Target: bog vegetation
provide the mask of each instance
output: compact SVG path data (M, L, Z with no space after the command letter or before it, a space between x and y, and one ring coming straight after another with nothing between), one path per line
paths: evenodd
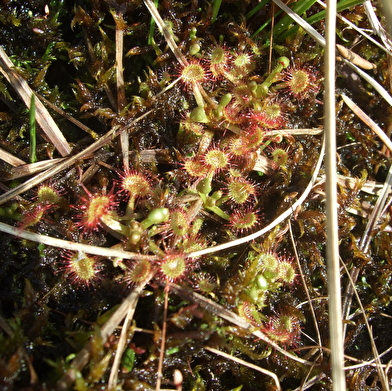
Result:
M0 13L1 35L0 118L1 231L0 289L0 384L6 390L148 390L152 389L219 390L331 389L329 350L327 276L325 257L326 225L323 163L323 47L270 1L155 1L42 1L4 1ZM347 389L358 391L380 389L388 383L386 365L391 358L391 248L390 205L370 227L372 212L390 168L390 154L368 124L356 116L341 96L349 97L383 129L391 129L389 106L374 88L341 60L338 64L336 99L339 233L342 274ZM338 21L337 42L359 55L367 73L388 91L390 80L388 54L343 21ZM360 1L339 1L339 14L362 31L371 27ZM295 10L323 35L325 13L321 5L310 0L296 2Z

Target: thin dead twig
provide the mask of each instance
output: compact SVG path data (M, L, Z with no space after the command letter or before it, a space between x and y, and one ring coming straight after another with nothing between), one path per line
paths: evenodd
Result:
M55 105L51 102L42 96L43 95L36 94L39 98L42 101L54 111L56 112L81 129L87 133L95 140L99 139L99 135L94 131L90 128L63 110Z
M308 23L302 18L294 12L286 5L280 0L272 0L283 10L295 21L303 28L307 31L306 32L322 46L326 46L326 41L324 37L320 34ZM369 83L370 83L375 90L392 106L392 98L390 94L373 78L357 66L351 62L346 59L342 60L350 67L360 76Z
M337 13L337 17L349 26L367 39L374 44L384 51L392 55L392 52L382 45L371 36L364 31L364 29L358 27L358 26L351 22L346 18L338 14ZM325 8L326 8L326 4L320 0L316 1Z
M392 167L390 167L387 178L382 189L370 216L367 224L360 241L359 249L362 251L366 251L370 243L372 231L378 223L387 202L388 195L390 194L392 186ZM382 129L348 97L342 94L342 97L344 101L357 116L373 131L374 131L388 149L392 152L392 143L388 136L384 133ZM348 317L351 303L354 291L353 288L354 285L349 285L346 290L343 311L343 316L345 319ZM359 275L360 269L354 266L350 273L350 277L355 284Z
M172 35L166 26L163 20L154 4L151 0L144 0L144 3L164 37L167 43L177 60L182 66L187 66L188 62L186 58L182 53L178 47Z
M162 377L163 364L165 352L166 339L167 331L167 317L168 303L168 299L170 287L166 286L164 292L165 293L164 300L164 307L161 336L161 342L160 349L158 366L157 373L156 391L160 391L161 387Z
M332 389L335 391L345 390L344 355L343 324L342 319L341 294L341 289L339 259L339 231L337 206L337 195L336 176L337 172L336 151L336 134L335 83L336 53L335 49L336 37L336 0L332 0L328 2L326 21L326 38L324 67L325 79L324 112L324 124L326 144L326 156L325 160L326 178L326 222L327 240L326 245L327 263L328 283L329 311L328 316L330 337L331 355Z

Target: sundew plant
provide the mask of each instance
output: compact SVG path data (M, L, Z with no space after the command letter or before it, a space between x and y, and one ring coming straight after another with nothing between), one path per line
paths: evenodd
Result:
M329 314L325 194L324 137L324 56L325 10L322 2L300 0L291 4L294 19L274 1L140 1L95 0L7 1L0 7L0 186L1 271L0 276L0 386L8 390L273 390L332 390ZM392 258L390 214L391 42L383 9L357 1L338 1L336 77L337 205L344 345L344 372L347 390L387 390L390 384L391 336Z

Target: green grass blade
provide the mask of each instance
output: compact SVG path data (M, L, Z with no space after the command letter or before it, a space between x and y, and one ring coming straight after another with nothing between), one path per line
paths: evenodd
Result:
M261 2L244 16L246 17L244 18L248 19L252 17L255 14L271 0L264 0Z
M341 0L337 5L337 12L341 12L347 9L363 3L363 1L361 0ZM312 24L317 22L325 18L326 16L326 10L324 10L306 19L309 24Z
M30 163L34 163L37 162L36 147L36 113L35 100L35 96L33 93L31 96L31 101L29 113L30 136L30 147L29 149Z
M293 22L292 18L287 15L285 15L276 25L274 29L274 41L278 42L276 38L281 34L285 32ZM294 4L292 10L296 13L300 15L307 11L317 0L300 0ZM266 5L269 2L265 0L257 6L245 16L247 19L254 15L258 11L260 10L262 6ZM264 28L270 24L272 19L270 18L261 26L260 26L252 36L252 39L259 34ZM274 13L275 18L283 12L280 10ZM297 26L294 27L297 28Z
M280 24L274 29L275 37L275 42L279 43L288 37L295 34L298 30L298 26L289 27L292 22L290 22L290 16L288 22L284 19L284 25L280 29ZM337 5L337 13L347 9L362 3L362 0L341 0ZM311 25L323 19L325 19L326 15L326 10L324 10L308 18L303 18ZM308 9L312 4L306 9L305 6L299 7L297 10L296 6L292 8L299 16ZM313 3L316 1L310 1Z
M223 0L214 0L212 6L212 16L211 23L214 23L216 20L219 13L220 8L222 1Z
M154 38L155 25L155 21L153 17L151 15L150 24L148 37L147 39L147 43L150 45L156 46ZM158 0L154 0L153 2L156 8L158 8Z
M286 15L275 25L274 30L274 36L277 37L288 29L288 28L293 22L292 18L290 16ZM317 0L301 0L297 2L296 2L292 8L292 9L296 14L301 15L307 11L316 1Z
M308 34L314 38L321 46L325 46L325 38L294 11L292 10L285 4L280 0L273 0L280 8L286 12L288 17L304 28Z

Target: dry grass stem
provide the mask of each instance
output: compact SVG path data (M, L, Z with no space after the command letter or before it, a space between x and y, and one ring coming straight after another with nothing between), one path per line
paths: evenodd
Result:
M255 329L255 327L240 316L217 303L197 293L173 283L169 283L170 290L181 297L199 305L201 308L226 320L249 332L271 346L279 352L289 358L300 363L307 365L311 365L313 363L296 356L285 350L271 340L259 330Z
M392 51L391 51L386 47L381 44L370 35L365 32L364 29L360 28L349 20L337 13L337 17L353 29L355 30L364 37L382 50L392 55ZM317 0L317 3L326 8L326 4L320 0Z
M76 162L84 158L110 142L114 138L123 132L131 128L133 124L134 124L150 114L152 110L150 110L131 122L131 123L123 127L117 127L113 128L98 140L93 143L84 150L42 173L18 186L6 193L0 196L0 205L10 200L14 197L32 188L42 182L50 178L59 172L71 166Z
M389 171L382 190L375 204L364 231L361 238L359 246L361 250L367 252L370 241L374 234L374 230L379 222L380 218L385 210L385 205L391 202L386 200L390 194L392 185L392 167L390 167Z
M280 0L273 0L273 2L277 5L284 11L296 22L311 36L312 36L315 41L322 46L325 46L325 38L314 29L313 27L297 14L290 8Z
M370 0L365 0L364 3L365 10L367 14L370 23L373 29L374 33L378 35L382 40L385 46L392 52L392 43L391 38L382 26L373 8L373 5ZM382 8L384 15L387 20L387 27L389 31L389 34L392 34L391 24L392 22L392 14L391 3L387 0L381 0Z
M154 20L160 31L163 35L168 45L178 61L183 67L189 63L178 47L172 35L165 24L153 2L150 0L144 0L144 3Z
M162 375L163 369L163 363L165 354L165 350L167 330L167 314L168 308L169 292L170 288L171 287L167 286L164 291L164 296L163 317L162 324L161 339L159 356L157 374L157 379L155 391L159 391L161 388L161 386L163 374Z
M276 387L277 390L281 390L281 388L278 377L272 372L262 368L254 364L248 362L239 358L226 353L214 348L207 346L204 349L223 357L238 363L239 364L255 370L264 374L270 377L274 380Z
M44 235L37 234L26 230L19 229L1 222L0 223L0 231L6 233L13 235L20 238L55 247L72 251L79 251L94 255L97 255L110 258L118 258L140 260L144 259L151 260L157 259L157 256L146 255L115 249L117 248L108 248L84 244L60 239Z
M37 122L58 151L63 156L68 156L71 152L72 149L55 122L41 101L35 96L36 116ZM21 97L27 107L29 108L31 103L31 98L34 93L27 83L13 68L13 64L1 46L0 49L0 71Z
M42 102L43 102L54 111L56 112L62 116L82 130L86 132L88 134L94 139L92 140L98 140L100 136L93 130L81 122L76 119L72 116L60 108L58 107L48 100L41 95L37 94L37 95Z
M312 299L309 292L307 280L305 278L297 250L293 233L292 228L291 222L289 220L289 230L291 241L293 248L297 265L305 292L308 299L308 303L311 313L313 321L317 336L317 342L320 347L322 346L322 340L320 330L317 319ZM322 355L322 350L320 350L320 354Z
M376 134L390 151L392 151L392 142L382 129L358 106L346 95L342 94L342 97L344 101L357 116Z
M373 87L388 104L392 106L392 98L390 94L373 78L360 68L351 62L343 58L343 62L349 66L351 68L360 76Z
M340 391L346 389L345 374L343 369L344 365L344 349L341 298L340 269L339 266L339 230L337 208L337 184L336 139L335 79L335 59L336 11L336 1L330 1L327 8L326 29L326 42L324 62L325 87L324 106L324 124L326 144L326 223L327 239L326 246L328 281L329 309L328 317L329 323L331 354L332 379L333 381L332 386L334 391Z
M68 158L54 158L56 159L45 160L39 161L35 163L26 163L23 165L18 166L10 169L9 174L6 179L11 180L28 176L33 175L38 173L49 169L56 166L58 164L65 161Z
M325 38L320 35L314 28L303 19L295 13L280 0L272 0L294 20L305 29L307 33L313 37L320 45L325 46L326 42ZM343 59L343 61L349 66L360 76L369 83L370 83L375 90L392 106L392 98L388 92L375 80L365 72L357 66L350 61Z
M113 390L117 386L118 380L118 374L122 356L126 348L126 344L129 343L133 335L133 331L130 336L130 328L132 321L136 308L138 300L138 296L134 301L130 302L128 309L122 328L119 341L118 342L114 360L111 369L108 382L108 388ZM139 294L142 292L141 290Z
M123 302L107 322L102 327L99 333L99 336L103 345L108 338L119 325L127 314L128 313L132 314L132 308L136 307L139 297L145 286L145 281L142 284L136 285L134 289ZM84 348L80 351L72 362L71 367L61 378L56 385L56 391L64 391L68 390L75 380L77 375L87 363L90 357L92 350L95 349L93 345L94 341L90 340Z
M0 148L0 159L4 161L14 167L16 167L21 166L26 164L27 163L6 151Z
M268 131L269 136L270 135L290 135L294 136L301 135L319 135L323 133L323 129L319 128L307 129L301 129L297 128L299 129L283 129L275 130L273 129Z
M361 191L365 192L372 195L377 195L377 196L381 195L384 191L383 189L384 185L382 183L378 183L374 181L372 181L366 180L361 187ZM342 175L337 175L337 180L339 184L340 185L349 189L353 189L356 185L359 178L355 178Z
M124 113L122 113L127 104L125 90L123 70L124 33L125 23L122 12L118 11L114 16L116 28L115 36L116 52L116 76L117 98L117 110L120 115ZM123 162L123 166L125 170L129 169L129 157L128 153L129 147L129 138L127 132L120 133L120 143L122 152Z
M386 374L383 370L383 366L381 362L379 353L378 353L373 334L372 328L369 324L366 312L364 308L355 285L355 281L352 279L350 274L343 260L340 260L345 270L348 277L359 306L364 319L365 324L367 329L376 365L382 387L384 391L389 391L388 379Z
M178 47L174 39L172 34L169 30L165 24L153 2L150 0L144 0L144 3L164 37L166 42L176 58L179 64L183 67L189 64L186 58ZM206 99L212 106L216 106L214 102L198 83L193 86L193 92L198 106L203 107L205 104L204 99Z
M98 228L107 230L102 236L109 233L113 240L110 243L119 243L112 247L93 246L83 243L68 241L22 229L0 222L0 231L11 235L18 239L24 239L49 246L93 255L108 259L109 263L118 261L120 266L127 268L127 273L132 270L129 263L121 264L122 260L148 260L148 276L141 282L138 282L132 288L132 291L111 316L109 320L99 329L76 355L69 368L56 384L56 391L68 391L94 356L98 346L100 348L108 341L108 339L123 324L114 355L113 355L113 347L106 353L105 364L114 357L111 367L107 387L111 391L124 386L119 384L119 378L123 378L120 371L121 361L128 344L133 337L135 331L145 331L144 329L137 329L135 321L133 321L140 297L144 293L146 286L152 278L153 282L151 283L152 289L162 288L164 296L158 298L164 300L160 343L156 344L154 351L159 350L159 357L152 353L148 360L158 364L156 372L154 365L151 372L151 379L157 379L155 391L164 391L162 388L166 348L170 345L167 341L167 337L172 332L167 328L172 327L180 327L173 321L173 324L170 323L171 313L168 310L175 311L168 305L171 293L181 298L178 302L195 303L200 308L201 317L205 313L211 314L209 317L215 321L218 316L221 324L231 323L237 327L229 326L238 332L239 339L244 335L252 341L256 338L264 345L267 345L274 351L275 358L282 359L282 354L287 362L289 359L292 365L293 361L301 365L294 368L303 375L295 378L297 382L295 385L301 384L297 391L310 389L319 382L321 383L327 376L333 391L341 391L346 389L345 375L350 376L346 371L368 366L377 368L377 375L382 385L382 391L389 391L388 379L389 364L382 364L381 358L392 350L392 346L381 354L377 350L371 324L355 285L363 269L352 265L351 273L341 259L339 254L339 243L340 228L342 227L343 216L354 225L359 220L365 225L365 219L369 219L362 233L358 235L359 241L355 251L363 252L362 256L369 256L371 240L382 230L392 231L387 221L380 223L387 208L392 203L392 167L389 168L388 175L383 185L367 179L363 169L361 178L354 177L357 174L351 166L345 167L347 175L337 175L338 170L345 165L337 166L336 158L338 152L336 147L336 120L338 116L336 113L335 74L336 48L344 58L342 60L365 80L378 92L383 99L392 106L392 96L376 81L361 69L374 70L377 66L342 45L336 45L336 0L329 1L327 9L327 29L324 37L302 18L280 0L273 0L269 8L272 10L272 28L271 28L269 58L270 57L269 66L272 73L273 44L274 38L275 8L279 7L307 32L317 43L320 50L317 54L319 56L317 64L322 63L320 52L323 50L318 45L325 47L325 76L324 124L313 128L311 126L317 126L316 121L298 121L299 125L305 128L281 129L276 125L274 129L268 130L268 135L261 132L260 141L250 152L252 159L247 162L246 175L250 172L252 176L257 177L257 172L261 175L271 176L266 181L275 181L279 174L287 174L288 180L280 187L280 181L275 190L285 200L276 209L271 209L271 217L268 217L269 224L255 232L261 226L261 214L265 205L259 199L259 188L264 190L264 178L258 182L252 178L252 183L249 181L250 190L244 186L242 192L250 192L252 200L249 203L257 203L257 208L253 214L256 222L245 229L235 232L238 227L231 221L232 216L229 214L236 208L240 209L240 200L235 207L225 203L229 197L225 192L225 188L221 192L224 195L220 196L214 187L223 176L220 171L213 177L211 170L211 178L206 174L200 174L200 178L197 175L201 169L194 176L192 172L181 171L179 167L196 151L196 147L190 142L189 151L185 152L181 148L183 147L180 142L178 150L174 142L163 143L162 150L152 135L150 140L148 137L139 139L135 136L136 132L143 133L143 129L133 125L149 116L155 110L158 111L168 107L164 105L168 102L175 102L179 95L181 98L182 109L190 115L181 121L181 127L199 122L204 127L195 133L199 137L199 133L204 134L203 132L213 134L209 140L211 146L219 136L218 133L213 133L212 128L216 129L218 121L225 123L225 117L219 117L226 108L224 105L221 114L218 110L215 118L212 113L217 109L221 91L212 94L207 82L194 82L191 88L189 86L185 93L179 88L175 88L168 94L168 100L162 95L169 90L181 80L181 76L169 84L170 76L160 79L159 71L157 71L154 86L152 82L153 70L149 76L146 76L146 84L151 83L148 98L141 93L141 96L135 98L135 103L129 105L127 101L128 87L124 81L124 36L129 33L131 36L135 27L135 32L138 31L138 21L134 26L128 25L125 18L131 3L118 5L117 8L113 9L115 2L110 2L110 11L115 23L114 40L111 42L115 58L115 67L109 69L114 71L116 69L115 84L100 85L105 101L107 97L111 107L107 112L107 129L112 128L102 136L38 95L36 99L36 115L38 123L47 137L62 157L30 164L0 148L0 159L13 167L7 169L6 180L20 179L27 176L34 176L10 190L3 184L0 184L0 187L5 191L0 195L0 206L49 179L50 180L64 170L68 170L66 179L76 174L80 174L77 178L88 195L93 194L98 186L94 181L99 171L110 173L98 184L105 183L103 192L109 198L106 192L106 183L112 185L110 195L118 191L120 196L113 198L113 204L106 208L110 210L111 216L115 215L113 226L96 227L97 239L98 240ZM282 243L285 243L288 248L293 247L289 252L295 255L297 267L293 266L293 276L297 269L301 277L302 285L300 289L303 289L302 296L292 305L293 313L301 313L295 324L298 327L295 337L291 334L290 337L293 340L292 351L286 348L285 342L269 333L269 316L271 319L278 313L280 302L278 300L270 312L261 313L263 306L267 307L267 301L269 298L258 301L252 297L253 292L248 289L241 291L239 285L244 284L247 262L252 262L253 251L260 250L260 253L263 251L279 251L279 261L281 257ZM235 254L237 258L232 257L230 250L224 255L227 259L227 267L224 272L232 272L233 275L227 286L218 287L224 279L219 275L220 269L216 274L218 288L211 288L211 291L202 290L202 284L198 285L198 276L191 275L184 285L180 284L183 276L177 279L163 277L159 281L160 265L175 252L176 257L195 263L195 259L192 260L186 258L197 258L246 244L249 254ZM191 61L198 61L198 55L202 61L206 60L201 57L210 49L199 47L200 51L195 54L188 49L189 42L177 45L174 35L158 11L152 0L144 0L139 3L142 8L144 4L151 16L152 26L154 21L166 41L167 46L173 54L179 65L184 67L191 64ZM344 343L344 336L351 321L353 323L359 317L363 316L372 348L370 356L375 358L367 362L344 354L344 348L351 348L354 342ZM77 126L92 137L91 145L73 155L71 147L45 107L42 102ZM126 203L122 197L126 185L120 184L118 177L113 174L116 170L121 171L117 166L120 160L115 160L113 156L121 155L122 167L125 172L134 171L140 173L140 178L144 179L143 174L147 178L144 183L148 183L144 187L152 187L154 192L130 196L132 203L129 201L129 208L125 214L120 208ZM31 97L36 94L15 70L10 59L0 46L0 71L21 97L28 108L31 102ZM280 161L271 160L274 157L268 148L272 149L276 143L284 152L290 151L297 141L293 137L302 135L304 140L311 140L306 144L300 146L302 148L292 159L299 168L304 160L305 151L313 148L311 159L307 159L304 169L299 174L283 164L280 166ZM274 384L276 390L282 390L284 376L279 375L279 377L271 371L210 346L199 345L200 352L203 352L203 349L268 376L271 388ZM341 95L344 102L375 134L382 141L383 145L392 152L392 143L389 136L354 101L344 94ZM316 216L321 229L313 234L315 238L323 242L315 242L315 248L308 251L301 250L301 246L304 246L302 234L305 234L305 230L301 224L306 224L306 217L302 219L298 217L302 212L309 212L309 215ZM385 47L364 32L343 18L346 23L354 28L375 45L391 54L391 41L373 12L373 14L368 10L368 16L375 31L383 40ZM208 245L206 240L204 244L187 247L188 241L181 242L180 236L191 238L196 242L201 238L203 238L206 222L220 223L227 234L223 240L217 234L208 236ZM246 126L254 125L250 113L264 110L264 107L254 110L250 104L241 109L246 113L246 123L233 120L233 124L222 127L233 137L241 136L244 132L240 124L245 123ZM69 192L65 198L71 207L64 212L67 213L67 222L69 228L79 216L70 212L75 207L84 208L82 202L88 202L75 191L73 193ZM186 215L186 220L191 221L190 228L194 228L193 236L188 236L188 227L183 230L186 233L182 235L182 229L185 223L172 224L171 219L179 207L181 207L181 215L184 208L184 215ZM181 137L180 130L174 127L172 129L164 121L155 128L153 125L150 127L157 134L163 129L163 133L173 131L173 140ZM157 209L167 209L168 220L153 220L152 225L147 225L150 216L148 213ZM307 341L307 347L305 342L297 348L294 344L297 341L297 334L301 334L300 327L306 328L308 325L303 325L304 318L312 316L313 325L310 323L309 329L302 333L302 339ZM262 286L263 279L252 281L252 290L267 290L270 284L277 298L280 287L273 288L273 284L266 280L266 288ZM253 68L249 76L243 76L243 86L246 92L248 87L248 79L255 83L263 79L263 75L256 75L257 72ZM206 122L192 117L191 106L196 102L197 108L205 108ZM97 51L91 38L87 38L87 58L89 54L92 64L97 60ZM350 280L344 296L342 309L341 282L342 264ZM355 195L361 191L378 197L374 206L363 196L349 198L348 196L345 198L346 193L354 193ZM278 81L270 88L286 92L282 89L287 87L287 75L282 73L277 79ZM207 257L200 260L196 267L200 266L200 274L212 275L209 269L203 270L204 263L212 262L212 258L220 257ZM268 361L271 357L264 361L259 352L255 353L255 358L245 350L242 351L239 347L237 350L256 361L270 364ZM25 351L26 364L34 381L38 380L33 364ZM146 107L153 107L153 109L130 121L125 122L129 112L135 113L144 111ZM9 337L13 332L7 321L0 316L0 325ZM317 91L312 98L317 104L317 120L320 120L322 108L318 111L322 103L316 98L316 93L318 94L320 86L317 84ZM329 319L329 335L326 337L328 330L319 323L317 316L322 312L323 319ZM107 153L98 150L112 143L117 147L117 151ZM318 272L320 271L320 277L307 277L305 273L312 268ZM71 226L81 235L86 233L86 238L91 232L82 232L81 224ZM294 104L306 106L306 101L302 101L300 96L295 95ZM291 114L287 114L288 118L281 122L284 123L282 127L289 127L294 121L291 122ZM198 26L198 29L195 28L195 39L200 39L204 30ZM313 63L305 64L304 69L308 79L312 76L306 67L313 68ZM238 264L234 264L243 268L243 271L231 270L229 268L232 267L234 259ZM359 307L352 313L352 302L355 295ZM200 168L207 161L205 156L200 160L194 159ZM289 366L277 369L276 373L289 373ZM23 214L29 212L28 208L22 209L22 213L11 217L18 220ZM92 157L94 158L87 170L83 161ZM199 184L210 178L209 186L206 190ZM153 343L157 343L157 330L147 332L153 335ZM143 126L150 126L156 118L149 117ZM169 52L162 55L162 58L157 58L157 65L160 60L164 64L164 56L167 53L171 59L174 56ZM226 301L226 288L233 297L232 302ZM307 205L313 202L320 202L316 209L312 209L313 205L309 209ZM91 117L102 111L93 111L97 108L91 104ZM275 142L272 136L284 136L283 141ZM322 283L328 282L328 298L323 286L320 288ZM327 267L323 264L324 251L326 245ZM144 354L144 348L134 350L133 354ZM147 173L147 166L153 167L154 179L150 173ZM181 110L172 105L177 119ZM236 174L236 170L230 167L227 176ZM175 384L178 391L182 389L182 380ZM184 189L181 182L184 179L179 174L181 172L187 182ZM295 237L296 229L301 232L301 240ZM286 263L290 265L295 262L291 255ZM169 10L169 6L164 4L162 15ZM325 158L325 173L321 175L323 160ZM224 156L231 165L235 158ZM265 234L275 229L264 241L264 238L260 239ZM225 305L232 305L229 307L217 303L216 298L222 299L220 302L225 303ZM113 120L113 108L116 112L118 121ZM323 134L323 141L315 140L318 135ZM220 336L221 330L211 330L211 336L215 332ZM289 67L300 67L293 60ZM130 152L130 137L135 150ZM158 165L163 163L165 172L159 172L161 169ZM136 380L138 375L134 373L129 375L130 382L134 375ZM263 148L258 145L270 138ZM318 156L314 147L321 145ZM322 207L325 198L326 201L326 214ZM107 272L111 279L117 272ZM346 214L351 213L363 217L362 219ZM186 102L186 93L190 93L190 101ZM99 217L99 223L110 220ZM178 306L178 314L181 315L183 307ZM238 48L230 49L230 57ZM289 162L294 154L286 154ZM305 265L305 257L313 258ZM147 23L150 16L144 9L144 17L147 15ZM250 44L243 38L243 47ZM173 197L171 192L174 189L179 191ZM365 7L370 7L372 3L365 1ZM320 77L320 73L314 68L314 74ZM337 205L345 205L343 210L337 208ZM331 366L328 368L327 359L331 359ZM140 46L140 50L145 49L147 54L151 47L146 49ZM240 277L236 280L234 274L238 272ZM130 273L124 276L131 281ZM251 298L256 304L245 301ZM305 305L305 310L303 312L298 309ZM189 322L193 322L193 312L192 317L189 315ZM300 176L299 185L294 181ZM242 178L242 172L238 170L238 176ZM171 182L166 182L166 178L173 178ZM189 373L191 374L193 369L189 364ZM291 294L288 287L286 290L287 295ZM241 205L245 212L247 205ZM257 277L264 277L260 271ZM330 345L329 347L322 346L328 342ZM184 140L184 150L188 147ZM78 165L83 162L83 170ZM86 378L86 388L90 380ZM164 40L158 43L165 46ZM355 143L342 146L344 149L347 145L356 145ZM224 240L237 238L223 243ZM230 105L233 101L230 93ZM342 212L342 221L338 213ZM348 235L357 235L349 231ZM200 294L194 291L200 288ZM348 334L353 341L356 338ZM347 362L356 364L347 366ZM161 91L154 96L154 91ZM256 258L261 263L263 258ZM324 243L326 226L326 243ZM274 137L277 140L282 140L280 137ZM249 304L250 311L255 311L247 313ZM151 327L143 324L140 327ZM329 373L332 371L332 382ZM110 61L111 66L113 65L113 58ZM257 102L261 106L262 99ZM212 299L205 297L210 294ZM338 188L341 190L341 194L338 194ZM258 318L252 314L261 315ZM343 320L347 320L345 325L343 325ZM187 369L180 368L185 373ZM135 53L139 47L135 46ZM125 248L132 251L126 251L122 249ZM258 44L255 44L254 53ZM114 241L120 238L121 242ZM125 382L129 379L124 376ZM105 266L99 265L97 269ZM226 45L221 45L226 50ZM375 61L380 66L377 58ZM260 126L256 121L255 126ZM51 215L56 215L50 210ZM190 281L193 285L189 288ZM189 331L184 328L184 333ZM317 1L325 7L321 1ZM156 145L157 149L151 149ZM367 199L375 198L367 196ZM26 205L29 205L26 197ZM298 227L292 222L298 223ZM181 231L181 234L177 234L177 231ZM159 255L147 255L147 254L159 254ZM199 270L196 269L196 274L199 273ZM275 298L271 296L271 302ZM271 321L271 327L275 327ZM206 353L206 357L212 357ZM224 149L227 147L222 143ZM215 271L211 265L210 269ZM240 302L243 308L238 305ZM253 58L253 54L248 57ZM193 56L195 60L190 60ZM203 248L195 251L191 250ZM246 276L251 281L251 277ZM197 318L195 323L200 320ZM128 81L128 72L126 73ZM344 204L347 197L347 203ZM218 242L218 245L212 245ZM143 150L144 145L147 147ZM319 365L322 362L322 367Z

